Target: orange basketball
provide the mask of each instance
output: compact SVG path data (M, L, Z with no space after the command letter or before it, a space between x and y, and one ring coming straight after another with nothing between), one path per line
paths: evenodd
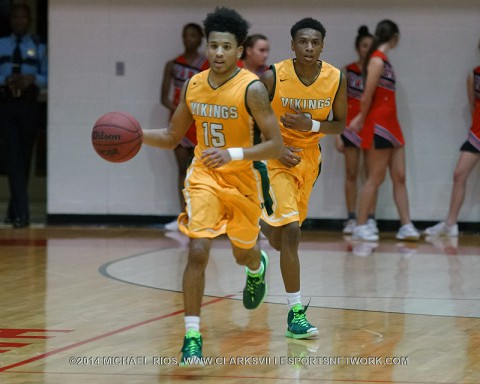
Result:
M127 161L134 157L141 148L143 135L140 125L136 119L130 114L123 112L109 112L100 117L94 125L91 138L93 146L98 155L108 161L117 163Z

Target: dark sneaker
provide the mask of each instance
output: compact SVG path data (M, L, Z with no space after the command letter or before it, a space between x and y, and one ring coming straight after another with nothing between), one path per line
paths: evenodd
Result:
M202 356L202 338L200 332L194 330L190 330L185 334L183 346L181 352L182 354L180 362L180 366L197 365L203 365Z
M318 329L307 321L306 316L306 312L308 308L308 305L303 308L301 304L297 304L289 311L287 321L288 326L286 331L285 336L296 339L303 339L316 338L319 333Z
M267 285L265 279L266 274L268 265L268 255L263 251L261 251L261 263L263 264L264 268L263 272L259 274L255 275L251 275L247 268L246 270L247 276L246 285L243 291L243 304L246 309L255 309L260 306L264 299L266 295L267 291Z

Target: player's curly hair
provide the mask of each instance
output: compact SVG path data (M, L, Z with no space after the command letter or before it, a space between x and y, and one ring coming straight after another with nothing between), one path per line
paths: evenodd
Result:
M227 32L234 35L239 46L243 43L247 36L248 32L249 24L242 16L232 9L224 7L217 7L213 13L209 13L203 22L207 41L211 32Z
M313 29L318 31L322 34L322 38L325 38L326 31L325 28L319 21L309 17L310 18L306 18L302 19L294 24L291 29L291 35L292 39L294 39L297 32L301 29L307 29L305 28Z

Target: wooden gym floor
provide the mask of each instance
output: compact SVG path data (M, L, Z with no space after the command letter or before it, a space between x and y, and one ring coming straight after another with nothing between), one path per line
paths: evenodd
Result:
M354 243L335 232L305 232L300 251L302 267L302 291L305 305L309 300L308 319L321 330L318 340L296 341L284 337L287 311L279 268L278 254L261 241L271 258L268 274L269 293L265 303L255 311L245 311L240 300L245 277L243 269L235 264L226 238L215 240L207 272L206 295L203 302L201 325L207 366L200 368L182 368L175 364L182 342L184 331L181 283L187 252L186 239L181 235L152 228L38 227L26 229L0 228L0 264L1 298L0 325L0 380L1 384L106 383L181 383L191 381L202 383L456 383L480 384L480 235L463 235L458 239L423 239L418 244L397 242L391 233L384 233L379 244Z

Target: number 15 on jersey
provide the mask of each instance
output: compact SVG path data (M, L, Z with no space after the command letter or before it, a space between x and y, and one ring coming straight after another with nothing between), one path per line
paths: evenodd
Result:
M219 147L225 147L226 142L225 141L225 136L223 132L223 124L203 122L202 125L204 136L204 141L206 146L218 148Z

